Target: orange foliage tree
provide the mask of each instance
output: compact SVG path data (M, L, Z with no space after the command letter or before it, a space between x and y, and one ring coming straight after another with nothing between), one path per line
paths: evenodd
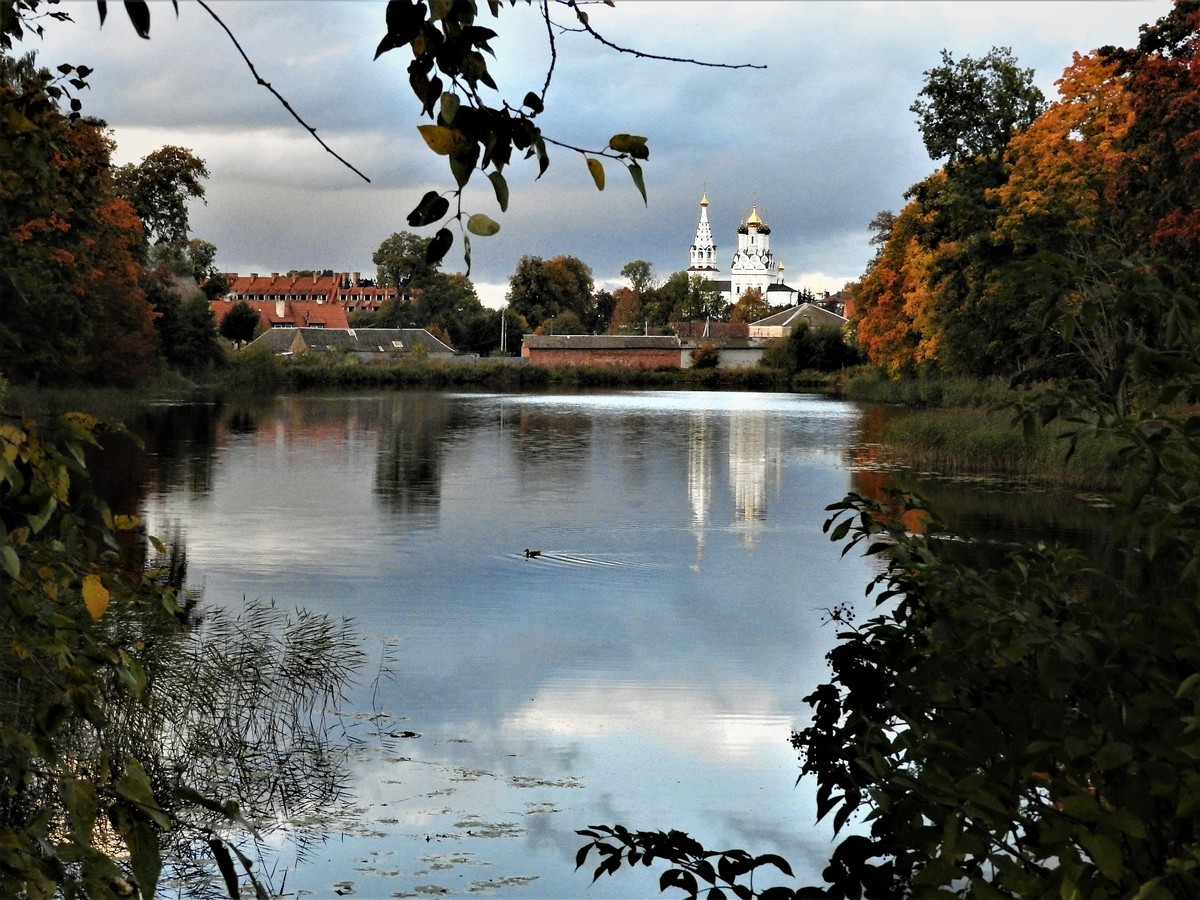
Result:
M921 233L930 215L913 199L898 216L886 222L887 233L879 235L880 251L855 289L855 327L858 344L872 362L893 378L913 374L936 363L940 334L934 318L933 250L923 242Z

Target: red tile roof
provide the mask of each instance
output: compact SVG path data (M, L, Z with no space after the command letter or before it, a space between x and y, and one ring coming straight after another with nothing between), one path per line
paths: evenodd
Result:
M321 275L281 275L276 273L263 277L256 273L246 276L230 273L225 274L229 285L225 299L255 302L272 302L277 301L334 304L348 311L363 309L377 310L383 303L396 295L395 289L371 284L364 284L358 273L343 273Z
M345 308L335 303L319 302L304 302L283 300L275 301L256 301L246 300L248 304L257 311L265 328L284 327L322 327L334 329L349 329ZM210 302L218 326L235 301L219 298Z

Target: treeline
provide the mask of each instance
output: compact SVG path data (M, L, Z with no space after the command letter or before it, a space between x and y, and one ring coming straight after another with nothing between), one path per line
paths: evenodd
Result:
M856 339L872 361L893 377L926 373L1021 376L1034 381L1076 376L1104 378L1118 356L1169 326L1149 303L1139 302L1138 278L1150 268L1171 287L1194 284L1200 272L1200 154L1200 85L1195 76L1195 2L1181 2L1157 24L1145 27L1136 49L1105 48L1075 57L1058 82L1058 98L1049 104L1006 49L995 49L980 59L955 59L945 52L913 107L929 155L945 164L906 193L907 203L899 214L881 212L872 223L877 252L862 279L854 286Z
M375 311L362 310L350 315L353 327L417 327L426 329L457 349L489 355L500 349L503 315L508 351L518 348L523 334L670 334L672 323L683 321L755 322L782 308L769 305L758 288L749 289L734 303L726 302L710 281L682 270L660 279L651 263L638 259L625 264L620 273L629 283L612 291L596 289L593 271L584 260L565 254L547 259L532 255L522 256L509 280L506 308L502 311L484 308L468 276L440 271L441 262L429 263L430 239L403 230L386 238L373 256L379 284L396 288L398 296ZM801 302L816 300L810 291L800 292Z

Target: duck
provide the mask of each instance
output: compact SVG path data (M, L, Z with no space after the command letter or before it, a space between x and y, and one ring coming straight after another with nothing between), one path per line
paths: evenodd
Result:
M536 558L542 555L542 551L538 550L533 550L526 548L524 551L525 558L529 559Z

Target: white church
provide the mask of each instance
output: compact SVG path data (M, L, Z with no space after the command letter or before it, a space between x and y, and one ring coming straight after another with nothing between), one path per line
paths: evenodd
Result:
M727 303L735 303L747 289L756 287L760 289L765 300L773 306L792 306L800 303L800 292L784 283L784 264L776 264L770 246L771 228L760 218L755 205L749 216L738 227L737 249L731 261L729 278L722 278L717 260L717 249L708 218L709 202L705 193L700 202L700 217L694 241L690 249L689 276L698 275L710 281Z

